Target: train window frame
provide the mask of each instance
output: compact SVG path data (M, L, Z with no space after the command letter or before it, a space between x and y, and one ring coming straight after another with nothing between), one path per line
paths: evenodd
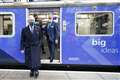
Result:
M75 35L79 37L80 36L113 36L114 35L114 31L115 23L114 24L115 20L114 22L115 14L113 11L80 11L82 12L79 11L75 13L75 28L74 26L75 30ZM112 34L81 34L77 33L76 27L78 26L76 26L77 20L76 21L77 17L76 19L78 13L80 14L81 13L87 13L85 14L90 13L112 13L112 17L113 15L112 20L113 18L112 23L113 21L112 26Z
M12 12L0 12L0 16L2 14L6 15L4 14L10 14L12 17L12 34L8 35L3 35L5 34L0 35L0 38L10 38L15 36L15 14Z

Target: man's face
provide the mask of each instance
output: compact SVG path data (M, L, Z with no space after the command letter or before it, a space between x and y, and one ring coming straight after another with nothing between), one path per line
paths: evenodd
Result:
M54 22L58 23L59 19L56 17L54 20Z
M28 20L30 21L28 21L31 26L33 26L34 22L34 20L30 19Z
M28 23L29 21L29 25L33 26L34 22L35 22L35 20L33 16L29 16Z

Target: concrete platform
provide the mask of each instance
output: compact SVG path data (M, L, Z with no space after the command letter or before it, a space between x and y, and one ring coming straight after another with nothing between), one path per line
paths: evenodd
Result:
M75 71L51 71L43 70L39 71L40 73L39 77L37 78L39 79L30 78L29 75L29 71L27 70L0 70L0 80L120 80L120 73L116 73L100 72L91 72Z

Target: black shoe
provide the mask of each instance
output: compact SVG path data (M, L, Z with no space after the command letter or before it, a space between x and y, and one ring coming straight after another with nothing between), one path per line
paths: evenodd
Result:
M53 62L53 59L50 59L50 62Z
M34 72L30 72L30 77L33 77L34 76Z
M39 74L39 71L35 71L35 73L34 77L37 78L38 78Z

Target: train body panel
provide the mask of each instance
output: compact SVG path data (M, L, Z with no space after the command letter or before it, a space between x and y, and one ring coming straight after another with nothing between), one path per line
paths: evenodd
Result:
M108 6L96 6L94 10L94 6L75 7L68 7L62 8L62 19L63 23L62 24L63 28L62 33L62 63L65 64L80 64L97 65L120 65L120 46L119 41L120 37L119 28L119 24L120 18L119 20L120 9L118 5L112 5ZM92 21L92 18L90 19L85 19L87 18L85 17L89 15L89 18L90 18L91 14L92 13L94 17L99 16L100 13L106 13L106 12L110 13L113 15L111 23L112 23L112 31L109 35L109 31L108 33L91 33L93 32L92 29L94 29L95 28L91 25L85 26L90 23L93 23L89 21ZM79 27L81 30L77 33L76 29L78 29L77 26L77 20L78 22L78 24L81 20L81 23L82 26L80 26ZM80 17L78 19L80 19L79 22L76 17L78 13ZM90 30L87 31L88 28L90 29ZM82 25L82 22L84 24ZM97 25L95 26L96 28L97 26ZM84 28L81 27L83 26L84 27ZM98 12L98 16L97 14ZM108 26L110 26L109 24ZM85 31L83 32L81 31ZM85 20L82 20L83 19ZM86 34L85 32L86 31Z
M8 35L5 35L5 34L0 37L0 42L1 46L0 44L1 54L1 62L2 64L11 63L10 61L9 63L9 57L10 59L14 64L14 61L18 63L23 63L24 61L24 54L21 54L20 51L20 36L21 32L20 34L22 28L25 27L26 23L26 8L0 8L0 13L2 14L6 13L7 14L12 14L11 18L13 21L12 30L12 34ZM2 58L3 54L2 54L4 51L4 58Z

